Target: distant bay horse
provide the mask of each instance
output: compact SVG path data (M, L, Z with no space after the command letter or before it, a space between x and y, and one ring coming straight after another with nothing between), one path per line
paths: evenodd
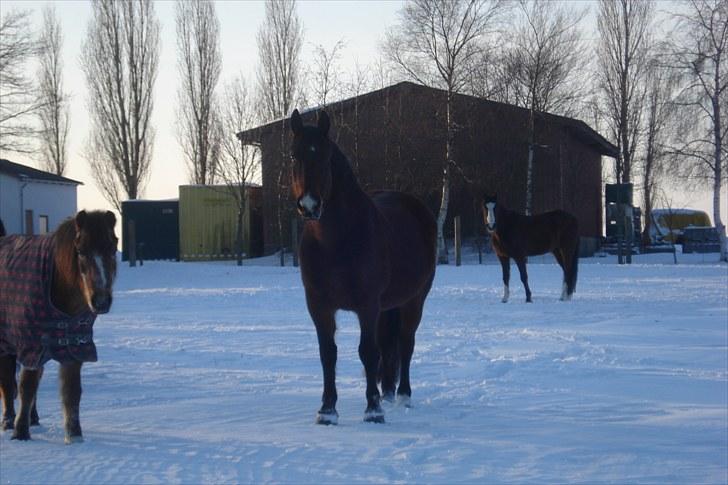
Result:
M337 357L335 312L340 309L356 312L360 326L359 356L365 368L367 405L364 418L366 422L385 422L378 387L380 380L384 399L393 400L398 377L397 397L406 405L411 397L410 364L415 342L415 333L421 320L423 305L431 287L435 272L436 244L436 221L430 210L417 198L400 192L382 191L367 195L360 187L346 157L328 136L330 121L325 111L319 112L317 126L304 126L299 112L295 110L289 120L293 135L292 149L292 189L298 212L306 219L299 250L302 277L308 310L316 328L324 381L322 404L316 419L317 424L337 424L335 372Z
M563 271L563 284L561 301L570 300L575 290L577 279L579 244L578 221L573 215L562 210L556 210L532 216L525 216L508 209L498 202L497 196L484 195L482 209L486 226L491 238L493 248L501 263L504 287L503 302L507 302L509 298L510 257L516 262L526 294L526 302L532 302L526 267L527 257L552 252Z
M112 212L96 211L91 212L81 211L75 217L63 222L53 234L37 236L7 236L0 239L0 392L3 404L2 429L14 429L12 439L30 440L30 425L38 419L33 410L44 364L52 359L59 362L60 393L64 412L65 439L67 443L82 441L79 413L82 363L98 360L93 339L93 324L98 314L108 313L112 303L112 287L116 273L116 253L118 240L114 232L116 218ZM16 362L23 365L18 386L15 379ZM15 416L14 401L16 390L20 400L20 412Z

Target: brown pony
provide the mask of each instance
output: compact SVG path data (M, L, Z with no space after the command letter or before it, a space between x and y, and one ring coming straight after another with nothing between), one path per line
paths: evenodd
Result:
M116 218L112 212L95 211L91 212L81 211L75 217L62 223L54 234L41 236L8 236L0 239L0 389L3 404L2 429L14 429L12 439L30 440L30 424L36 424L35 399L44 364L51 359L59 361L60 392L64 412L65 438L66 443L82 441L79 413L81 394L81 369L83 361L96 361L96 349L92 340L92 326L97 314L108 313L112 303L112 287L116 273L116 251L118 240L114 232ZM23 365L18 387L15 380L16 361ZM14 401L16 390L20 399L20 410L15 418Z
M400 192L382 191L367 195L360 187L346 157L328 137L330 122L325 111L319 112L318 126L304 126L297 109L289 121L293 133L292 152L292 188L298 211L306 219L299 248L302 277L308 309L317 331L324 384L322 404L315 421L319 424L337 424L335 370L337 357L335 312L340 309L356 312L360 326L359 356L364 366L367 380L365 421L383 423L384 415L380 404L379 379L384 399L393 400L399 376L398 398L407 406L411 395L409 370L415 342L415 334L422 316L422 308L434 278L436 247L436 223L431 211L418 199Z
M570 300L575 289L577 280L579 243L578 222L574 216L562 210L557 210L533 216L524 216L506 208L497 202L497 196L484 195L482 207L486 227L491 236L492 246L502 265L504 288L503 303L507 302L509 298L510 259L515 259L526 293L526 302L532 302L526 267L527 256L544 254L548 252L552 252L563 271L563 285L561 301Z

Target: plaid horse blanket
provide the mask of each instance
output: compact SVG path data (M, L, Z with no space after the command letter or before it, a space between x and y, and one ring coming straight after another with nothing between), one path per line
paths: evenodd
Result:
M64 363L72 361L93 362L98 359L93 337L93 324L97 315L89 310L73 316L67 315L56 308L51 301L52 278L54 269L53 235L38 236L9 236L0 238L0 355L14 355L23 366L34 369L42 366L51 359Z

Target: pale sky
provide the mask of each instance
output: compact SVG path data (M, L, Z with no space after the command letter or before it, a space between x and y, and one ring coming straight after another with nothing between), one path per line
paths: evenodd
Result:
M401 1L333 1L298 0L298 12L304 27L303 57L310 60L314 46L320 44L329 48L342 38L346 44L341 56L341 69L349 70L357 59L362 64L373 63L379 56L378 46L387 27L395 24ZM170 0L157 0L155 4L156 13L161 23L161 47L158 78L156 83L153 123L157 131L151 173L143 197L149 199L177 198L179 185L189 183L189 176L175 133L175 111L177 80L176 47L174 20L174 2ZM78 191L79 209L112 208L97 189L82 155L82 148L88 132L88 116L85 104L85 83L79 63L81 47L91 13L90 3L86 0L59 0L55 2L64 37L65 86L72 96L70 115L69 152L69 165L65 176L84 182ZM217 0L216 8L221 25L221 49L223 61L223 69L220 85L240 72L250 80L254 80L257 57L256 33L263 20L264 6L262 1ZM673 190L675 207L688 207L705 210L712 217L712 194L678 190ZM13 8L33 10L35 27L40 29L44 1L23 1L3 0L0 5L3 12ZM584 23L586 38L597 38L593 19ZM2 154L15 162L38 166L34 162L14 154ZM725 224L727 217L724 191L722 217Z

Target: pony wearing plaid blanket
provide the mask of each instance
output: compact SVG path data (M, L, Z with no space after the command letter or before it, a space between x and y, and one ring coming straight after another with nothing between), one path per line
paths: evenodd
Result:
M55 359L60 365L59 374L61 397L64 412L65 438L66 443L82 441L79 411L81 392L81 367L83 363L97 361L96 347L93 342L93 325L97 315L109 312L112 301L112 287L116 273L116 251L118 240L114 232L116 218L112 212L96 211L91 212L81 211L72 219L65 221L52 235L0 237L0 389L3 405L2 428L14 430L12 439L30 440L30 424L36 424L35 399L44 364ZM20 412L15 417L14 402L16 388L20 399ZM18 386L15 381L16 361L23 365Z

